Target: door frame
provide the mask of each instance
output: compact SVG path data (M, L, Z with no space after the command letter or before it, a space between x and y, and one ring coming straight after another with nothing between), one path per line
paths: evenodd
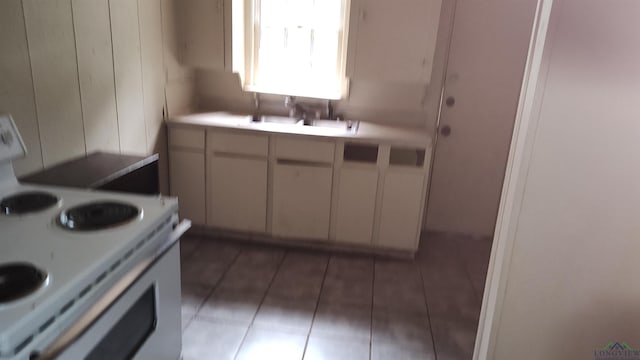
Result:
M533 144L539 120L539 112L541 100L541 91L546 80L547 62L553 38L553 32L556 16L551 15L552 5L560 6L562 0L538 0L524 73L522 88L519 99L507 164L488 270L473 356L474 360L493 359L495 350L503 302L506 290L516 232L526 183L526 177L530 164Z

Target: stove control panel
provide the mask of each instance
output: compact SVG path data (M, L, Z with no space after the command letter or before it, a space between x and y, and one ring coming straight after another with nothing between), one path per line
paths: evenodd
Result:
M26 155L26 148L11 116L7 114L0 114L0 162L6 162Z

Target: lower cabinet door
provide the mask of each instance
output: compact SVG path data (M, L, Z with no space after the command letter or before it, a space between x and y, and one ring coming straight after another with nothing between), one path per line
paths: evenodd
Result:
M237 156L226 157L222 155L210 154L208 158L207 197L207 225L226 229L259 232L266 232L267 191L267 159L244 158Z
M379 245L386 247L410 250L416 250L418 243L419 228L421 224L421 209L424 204L423 190L424 188L424 173L400 172L389 170L385 176L381 208L380 223L378 238Z
M274 236L304 239L328 239L329 231L332 179L332 169L330 165L313 165L283 164L277 163L274 168L273 180L272 227L272 232Z
M181 217L189 219L195 224L205 225L205 201L203 195L205 191L205 156L204 152L177 150L169 150L169 159L170 195L178 197L179 203L179 213Z
M342 168L340 171L335 221L335 237L337 241L344 242L366 244L371 244L372 238L377 190L378 177L378 173L377 169Z

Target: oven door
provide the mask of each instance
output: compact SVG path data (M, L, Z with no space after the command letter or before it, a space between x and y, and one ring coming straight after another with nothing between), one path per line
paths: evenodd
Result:
M114 360L125 359L178 359L181 351L181 339L179 245L176 244L166 253L114 303L109 308L75 343L60 354L60 359Z
M161 248L156 252L136 265L121 279L87 312L68 330L40 354L32 354L31 359L45 360L54 359L72 360L81 359L93 359L126 360L131 359L152 360L175 360L179 358L181 350L181 322L180 255L178 239L190 226L189 220L184 220L174 230Z

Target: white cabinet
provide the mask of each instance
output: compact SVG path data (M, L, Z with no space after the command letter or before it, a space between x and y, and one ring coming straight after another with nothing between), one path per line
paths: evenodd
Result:
M191 151L171 150L169 154L170 168L170 192L172 196L177 196L179 203L179 213L181 217L189 219L195 224L205 225L205 203L203 195L205 190L205 182L204 164L205 166L204 152L200 153Z
M381 191L382 195L378 236L378 244L385 247L413 250L417 247L422 215L422 208L424 204L424 186L425 174L419 171L401 170L390 168L386 173Z
M350 22L350 31L348 55L348 76L354 79L394 82L426 83L430 81L435 49L442 0L353 0Z
M225 2L222 0L181 0L179 3L179 24L182 54L184 65L200 68L223 69L225 65L225 35L224 24Z
M253 232L266 232L267 216L268 137L264 135L257 135L237 133L229 133L217 131L207 131L207 224L211 226L226 229Z
M330 141L321 141L298 137L272 137L273 161L271 217L271 228L273 236L301 239L318 239L327 240L329 235L335 143Z
M344 167L340 170L338 190L336 200L336 213L334 217L335 225L335 239L340 242L344 242L364 244L371 244L372 240L378 179L378 172L376 168L356 168Z
M208 156L207 199L207 224L211 226L229 229L254 232L266 232L267 184L267 159L244 158L239 156L213 154Z
M178 197L179 204L179 213L182 218L189 218L194 224L205 225L205 202L203 194L205 193L205 175L204 130L176 128L169 128L169 165L170 195Z
M330 165L311 164L311 163L279 161L274 167L273 176L272 232L274 236L304 239L328 239L329 230L333 172Z
M386 144L356 139L344 140L213 127L176 125L169 128L171 194L179 197L180 214L196 223L214 228L295 240L330 240L337 244L393 249L412 252L416 251L421 227L431 148L418 146Z

